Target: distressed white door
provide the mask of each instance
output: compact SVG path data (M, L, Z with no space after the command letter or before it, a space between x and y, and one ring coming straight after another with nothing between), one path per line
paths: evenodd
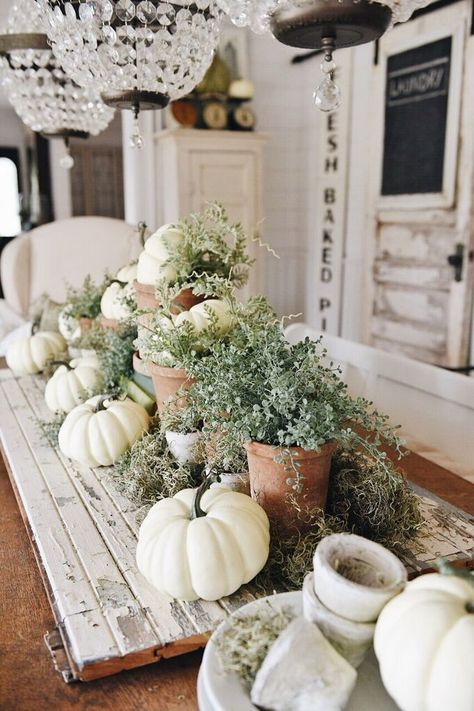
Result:
M470 35L472 2L463 0L396 27L380 40L378 62L374 70L373 106L375 111L371 158L370 199L371 228L368 232L369 263L373 268L373 278L368 280L366 327L365 340L387 350L402 352L417 359L453 367L465 366L468 360L473 293L474 191L474 37ZM404 193L402 182L416 184L417 176L397 174L397 151L403 151L405 138L402 109L398 129L388 128L391 108L409 105L426 137L422 137L420 155L430 156L420 168L424 184L430 186L426 192L416 189ZM446 127L444 135L444 165L439 164L429 145L432 129L429 106L434 99L442 100L446 97ZM456 273L447 258L463 253L463 266ZM384 162L384 154L391 139L393 169ZM428 61L417 61L416 50L422 46ZM429 59L431 48L439 54ZM439 186L434 188L438 172Z

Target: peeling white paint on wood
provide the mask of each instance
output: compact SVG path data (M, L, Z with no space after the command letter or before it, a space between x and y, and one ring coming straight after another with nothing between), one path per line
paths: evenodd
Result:
M69 656L73 660L75 676L86 679L117 672L122 669L156 661L162 656L185 653L204 643L206 636L224 617L256 597L251 585L216 603L205 602L181 603L155 591L138 572L135 561L139 509L116 491L107 469L94 470L71 463L44 441L36 420L50 416L43 401L44 381L38 377L27 376L16 380L0 378L0 390L3 400L0 410L0 425L2 444L29 523L41 563L45 571L51 593L53 610L62 630ZM468 517L430 497L422 501L430 521L425 536L403 554L404 561L413 570L425 569L440 554L455 558L473 557L474 524Z

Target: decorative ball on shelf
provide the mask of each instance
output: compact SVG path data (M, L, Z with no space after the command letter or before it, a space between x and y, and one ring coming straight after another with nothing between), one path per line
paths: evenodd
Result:
M47 331L34 333L34 328L31 336L19 340L12 343L6 354L7 365L13 372L17 376L29 374L37 374L43 370L48 360L57 356L66 349L66 342L62 335L56 332L51 332Z
M76 407L68 414L61 427L58 437L59 446L62 453L66 456L82 464L93 467L112 465L127 450L148 430L150 418L145 408L129 399L116 400L106 395L91 398L83 404Z
M161 500L151 508L140 528L137 552L137 563L140 571L155 588L177 599L190 601L198 599L215 600L233 593L242 585L252 580L265 565L269 552L269 522L264 510L247 495L220 488L208 489L213 477L208 477L198 489L185 489L172 498Z
M408 583L404 592L391 600L381 612L375 631L374 646L383 682L388 692L402 711L444 711L448 709L459 711L471 711L474 706L474 577L465 572L466 578L435 573L423 575Z
M245 131L250 131L254 129L256 124L256 118L254 112L246 106L240 105L230 109L229 116L229 126L231 129Z
M100 366L96 357L86 357L72 360L68 363L61 363L47 383L45 391L45 401L48 408L53 412L61 412L68 413L73 409L87 400L92 392L98 385L100 377Z

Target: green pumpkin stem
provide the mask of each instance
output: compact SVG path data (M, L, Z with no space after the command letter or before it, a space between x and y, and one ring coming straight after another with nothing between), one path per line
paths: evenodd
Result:
M31 327L31 334L32 336L36 334L39 330L40 324L40 319L37 319L33 321Z
M216 474L212 469L207 469L205 478L197 489L194 497L191 512L191 520L206 516L206 512L200 506L202 498L205 493L210 487L212 483L220 479L220 475Z
M100 396L100 397L95 407L95 408L94 412L97 413L101 411L106 409L104 406L105 401L113 399L113 395L109 394L107 394Z

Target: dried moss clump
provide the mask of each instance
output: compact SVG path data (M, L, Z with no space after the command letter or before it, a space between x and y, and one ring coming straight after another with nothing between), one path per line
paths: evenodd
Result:
M302 509L295 498L290 498L289 504L297 507L299 518L305 525L306 532L286 537L276 530L271 531L270 555L265 567L256 580L257 587L263 591L297 589L301 587L306 573L312 569L312 560L316 546L323 537L335 533L348 532L360 535L382 544L396 553L419 534L423 524L418 497L409 487L405 479L388 460L383 467L359 452L346 452L339 450L333 459L329 485L327 511Z
M238 613L230 618L225 634L220 635L217 639L216 644L220 654L219 658L223 672L237 675L249 689L252 685L258 670L266 657L271 646L295 616L289 608L275 610L268 601L266 607L255 614L245 616Z
M423 524L423 519L416 494L412 491L403 475L391 464L383 470L366 456L360 453L339 451L333 459L327 507L327 513L336 517L343 522L345 529L376 541L395 551L399 549L418 535Z
M131 449L122 456L111 471L111 475L120 492L133 502L139 505L151 505L163 498L172 497L183 489L196 487L193 466L178 464L167 448L166 441L158 432L155 426L151 431L133 445Z

